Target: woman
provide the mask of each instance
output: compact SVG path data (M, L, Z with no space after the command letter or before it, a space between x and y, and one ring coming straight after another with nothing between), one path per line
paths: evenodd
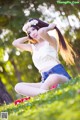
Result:
M28 51L32 53L32 59L35 66L39 71L42 77L41 82L37 83L22 83L24 82L18 83L15 87L15 91L20 94L27 96L35 96L46 92L52 89L53 88L57 87L59 84L64 83L71 79L71 78L64 68L60 62L58 58L58 51L60 52L63 58L66 62L68 65L68 63L72 64L74 63L73 54L74 52L67 42L64 39L58 28L57 28L55 24L51 23L51 24L46 23L36 18L32 18L34 19L30 19L27 23L25 23L22 29L28 35L25 37L23 37L16 40L14 40L12 44L16 47L22 50L24 50ZM48 34L48 31L56 29L57 32L59 37L59 40L56 40L56 38ZM28 43L25 42L28 41Z

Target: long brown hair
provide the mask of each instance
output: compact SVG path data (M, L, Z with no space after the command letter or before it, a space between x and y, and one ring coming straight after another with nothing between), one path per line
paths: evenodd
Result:
M72 64L70 65L75 64L74 59L76 57L76 53L73 49L72 46L65 37L64 38L60 31L56 26L55 28L58 34L59 39L58 43L59 45L59 51L62 57L66 63L67 64Z
M59 47L59 51L63 59L66 63L67 64L72 64L70 65L75 64L74 60L74 56L76 56L76 54L74 50L73 50L71 45L69 44L71 43L67 43L69 42L65 39L64 38L60 31L57 27L53 28L56 29L56 30L58 34L59 40L58 41ZM30 21L29 22L33 20L37 20L39 22L35 25L31 25L31 27L33 27L37 29L38 30L43 27L47 27L49 24L45 22L44 22L41 20L36 18L32 18L28 20ZM32 43L36 43L37 41L32 39L31 36L29 36L30 40Z

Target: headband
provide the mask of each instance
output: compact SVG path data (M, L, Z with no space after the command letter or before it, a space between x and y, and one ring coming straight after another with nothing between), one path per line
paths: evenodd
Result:
M29 22L23 26L22 30L27 33L27 29L33 25L39 24L38 23L38 21L37 20L33 20Z

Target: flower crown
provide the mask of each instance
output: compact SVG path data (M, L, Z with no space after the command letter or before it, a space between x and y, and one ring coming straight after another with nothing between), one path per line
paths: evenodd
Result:
M33 20L24 25L22 29L23 29L24 32L27 32L27 29L33 25L39 24L38 23L38 21L37 20Z
M37 20L33 20L27 23L30 25L28 26L35 25L39 22Z

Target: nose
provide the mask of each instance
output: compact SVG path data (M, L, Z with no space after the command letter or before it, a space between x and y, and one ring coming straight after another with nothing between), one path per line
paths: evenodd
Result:
M31 36L34 37L37 35L34 31L32 34L31 32Z

